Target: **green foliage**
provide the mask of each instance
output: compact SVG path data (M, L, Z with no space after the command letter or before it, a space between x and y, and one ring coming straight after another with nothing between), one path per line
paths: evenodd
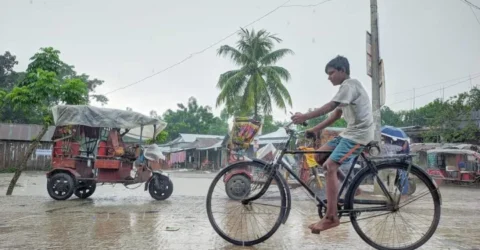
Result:
M206 133L206 134L217 135L226 135L228 132L228 124L226 120L222 120L221 118L217 117L213 117L213 118L210 122L210 124Z
M169 136L167 131L163 130L156 136L155 141L155 142L151 139L146 140L146 143L149 144L157 143L158 144L162 144L168 142Z
M3 99L4 104L9 106L13 111L26 117L32 117L28 120L38 123L49 123L52 121L50 108L55 105L60 104L86 104L88 95L87 85L82 80L74 78L63 80L58 77L57 72L61 72L60 70L62 63L58 57L59 52L51 48L43 49L32 58L32 63L28 66L25 79L19 86L15 86Z
M0 117L1 121L14 122L25 122L18 118L23 116L14 111L12 106L5 102L4 98L6 94L12 90L17 82L21 81L25 77L25 73L22 72L20 73L14 71L14 66L18 64L14 55L7 51L4 55L0 55L0 104L2 108L0 111Z
M266 134L271 133L276 131L284 125L283 122L278 121L274 121L273 117L270 115L266 115L264 118L263 123L262 134Z
M234 96L229 96L228 98L229 100L225 102L224 108L222 110L221 116L228 118L233 117L253 117L254 115L253 109L249 109L248 107L237 105L242 102L243 97L241 96L236 95Z
M474 88L469 91L460 94L444 101L437 99L422 107L415 110L410 110L394 112L388 107L383 107L381 111L382 121L382 125L388 125L400 127L417 125L431 128L428 132L424 133L424 141L429 142L465 142L477 140L480 131L474 120L472 120L471 113L480 110L480 89Z
M8 168L4 168L0 169L0 174L7 173L16 173L14 172L18 169L14 167L6 167Z
M272 113L272 102L279 108L286 110L287 105L292 106L291 98L288 91L282 82L290 80L290 73L285 68L273 65L288 54L293 54L293 51L286 49L273 50L275 42L279 43L283 40L263 30L257 32L243 29L238 34L240 38L235 48L225 44L218 49L218 55L224 56L228 56L240 69L228 71L220 75L217 86L221 91L217 98L216 105L219 106L225 104L226 110L229 115L236 115L240 113L252 113L257 120L261 114L268 115Z
M306 128L302 126L298 129L307 129L312 128L314 127L328 118L328 115L323 115L319 117L317 117L315 118L308 121L307 120L308 125ZM345 128L347 125L346 121L342 118L340 118L340 119L336 121L331 125L328 127L340 127ZM309 109L308 112L314 111L313 110L313 109Z
M28 66L26 72L35 72L39 69L41 69L57 74L55 75L60 75L62 67L64 63L60 59L60 51L55 49L51 47L45 48L40 48L40 52L38 52L32 57L29 59L32 61ZM28 81L25 83L28 84Z
M9 91L12 89L15 83L20 76L20 74L19 74L13 70L14 66L18 64L17 60L16 62L16 57L9 52L7 51L3 54L5 55L0 55L0 90Z
M95 79L97 78L91 79L90 80L90 76L85 74L78 75L73 69L74 68L73 66L65 65L64 68L64 74L61 79L79 79L84 82L86 83L88 91L88 101L89 105L92 101L95 101L103 105L107 104L109 100L106 96L99 94L95 94L95 89L99 86L101 86L104 82L103 80Z
M51 105L63 103L68 104L89 104L93 99L105 105L109 101L105 96L95 94L95 88L104 82L97 79L92 79L86 74L77 75L73 67L61 61L59 51L51 47L43 48L31 58L31 62L28 66L26 72L16 72L12 69L17 63L16 57L7 52L2 56L0 56L0 90L9 93L2 98L3 106L0 112L0 118L2 122L21 123L43 123L45 118L44 114ZM38 104L38 102L32 103L30 108L25 102L38 97L43 97L43 109ZM87 92L84 91L86 84ZM15 103L11 102L15 99Z
M29 73L29 79L36 79L23 87L16 87L9 93L5 96L5 100L13 106L14 110L26 114L31 114L34 112L42 117L44 122L50 121L49 117L51 114L50 108L54 105L61 104L85 104L87 91L86 84L78 79L71 79L64 82L59 82L54 72L45 71L41 69L37 69L37 74Z
M166 132L165 139L162 139L162 142L169 141L178 137L180 133L204 134L221 135L226 135L228 132L227 116L223 115L222 118L214 116L210 107L208 106L203 106L199 105L194 97L190 97L186 105L181 103L177 104L178 109L174 111L170 109L163 114L163 120L168 123L167 127L164 131ZM156 111L151 111L149 116L155 117L159 117Z
M5 101L5 97L7 93L5 91L1 90L0 91L0 107L3 107Z

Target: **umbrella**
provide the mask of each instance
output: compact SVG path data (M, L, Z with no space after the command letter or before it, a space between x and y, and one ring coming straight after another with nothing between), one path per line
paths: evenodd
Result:
M408 135L401 129L396 127L390 126L383 126L381 129L381 134L385 136L387 136L395 140L399 140L398 139L402 140L406 140L408 139Z

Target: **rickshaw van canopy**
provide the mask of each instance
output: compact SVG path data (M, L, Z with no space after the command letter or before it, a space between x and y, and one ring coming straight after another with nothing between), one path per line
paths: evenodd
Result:
M144 138L153 138L166 128L167 123L159 119L150 117L137 112L106 108L102 108L86 105L57 105L52 108L54 122L56 126L77 125L81 125L89 127L131 129L131 131L126 135L140 133L140 127L144 126L144 131L145 135ZM156 125L156 135L152 136L153 132L153 125Z

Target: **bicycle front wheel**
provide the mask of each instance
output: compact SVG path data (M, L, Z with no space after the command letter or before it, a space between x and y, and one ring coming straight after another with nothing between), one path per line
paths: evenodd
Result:
M441 210L439 192L428 175L417 166L412 165L409 173L407 175L408 163L385 163L376 166L378 173L366 168L358 173L347 193L345 208L350 211L350 220L355 230L366 243L377 249L415 249L423 245L432 237L439 223ZM387 190L381 190L380 181ZM408 189L416 188L415 193ZM413 180L416 187L411 186ZM390 200L388 193L394 200Z
M281 224L286 213L286 209L287 205L285 188L279 174L274 168L259 162L249 161L233 163L219 172L212 182L207 195L206 208L209 220L215 231L225 240L235 245L248 246L258 244L266 240L274 234ZM256 199L247 202L242 202L253 197Z

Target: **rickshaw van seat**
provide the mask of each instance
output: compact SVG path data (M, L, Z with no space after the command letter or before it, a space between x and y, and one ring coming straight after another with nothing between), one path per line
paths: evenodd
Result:
M110 130L107 141L107 148L110 150L106 150L110 153L111 150L114 157L115 156L123 156L125 153L125 145L117 129L114 129ZM112 150L109 149L114 149Z
M104 157L108 156L107 155L107 141L103 140L101 140L98 145L97 156Z
M68 142L60 140L55 142L53 147L54 157L60 157L75 156L80 155L80 143L74 142Z

